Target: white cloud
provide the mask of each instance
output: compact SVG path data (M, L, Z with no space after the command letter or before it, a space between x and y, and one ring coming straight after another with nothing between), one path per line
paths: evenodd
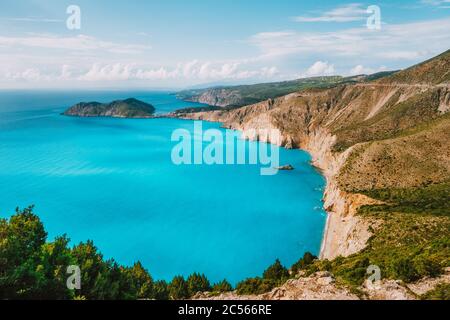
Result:
M364 75L362 74L368 75L383 71L385 71L388 69L384 66L382 66L378 68L365 67L362 65L358 65L354 67L349 71L349 75Z
M327 62L320 61L316 61L312 66L308 68L305 75L308 76L325 76L332 75L336 72L335 71L334 65L332 65Z
M106 51L112 53L130 54L135 53L140 53L151 48L152 46L128 44L122 44L99 40L94 37L83 35L79 35L71 37L62 37L47 35L31 35L27 37L14 37L0 36L0 46L12 48L25 47L49 49L60 49L74 51L93 51L97 50Z
M255 34L249 41L261 50L260 59L271 59L293 54L325 55L335 57L362 57L374 60L384 59L401 60L405 59L412 60L419 60L447 50L450 42L450 18L412 23L385 25L381 31L370 30L364 27L328 32L279 32L273 33L267 32ZM423 43L428 43L425 49Z
M309 16L299 16L294 18L295 21L302 22L347 22L363 20L367 18L367 14L366 10L361 4L357 3L353 3L343 6L341 6L326 12L318 16L313 17Z
M193 60L183 64L179 64L174 68L170 69L165 67L151 68L140 67L134 64L109 64L105 65L95 64L85 73L77 77L77 80L84 81L112 81L135 80L181 80L179 79L208 81L221 80L238 80L254 78L262 79L272 77L278 73L277 67L265 67L255 70L245 70L239 62L225 63L221 64L217 63L206 62L202 63L197 60Z
M102 66L98 64L94 64L90 70L85 74L79 77L78 76L78 80L85 81L114 81L129 80L131 77L131 66L127 65L123 65L119 63L112 65L108 65Z

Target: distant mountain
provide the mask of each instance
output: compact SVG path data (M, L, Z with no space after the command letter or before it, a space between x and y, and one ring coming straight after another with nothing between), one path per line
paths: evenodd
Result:
M125 100L120 100L114 101L108 104L98 103L100 102L79 103L73 106L63 113L65 115L69 116L88 117L106 117L129 118L148 118L152 117L156 109L151 105L133 98L130 98Z
M312 88L329 88L341 84L363 82L381 78L392 74L394 72L383 72L368 76L366 75L361 75L349 77L334 76L324 77L314 77L281 82L266 83L250 85L228 86L220 86L201 89L194 89L182 91L177 94L178 98L188 101L198 102L218 107L239 107L256 103L269 99L273 99L282 96L305 89Z

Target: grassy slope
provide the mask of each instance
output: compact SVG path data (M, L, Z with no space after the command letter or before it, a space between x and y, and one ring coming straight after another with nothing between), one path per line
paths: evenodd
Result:
M355 149L338 177L341 188L347 192L364 194L370 197L384 202L384 204L365 206L359 209L359 214L368 219L378 222L366 249L359 253L346 258L319 262L312 268L332 271L342 283L359 286L367 277L365 271L368 265L375 264L381 268L383 278L400 279L406 282L412 282L426 276L435 276L441 273L445 267L450 266L450 113L443 115L438 112L440 98L446 89L436 88L414 96L406 101L391 104L387 103L386 108L371 119L349 125L334 132L339 138L335 150L343 150L357 143L366 142ZM383 83L399 82L436 84L449 80L450 50L436 58L388 78L383 79ZM448 290L448 286L440 289L434 296L449 297L441 292Z

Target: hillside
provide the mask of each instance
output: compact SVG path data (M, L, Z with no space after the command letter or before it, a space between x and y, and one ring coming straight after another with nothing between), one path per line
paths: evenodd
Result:
M370 76L362 75L350 77L333 76L325 77L316 77L300 79L289 81L248 85L224 87L218 87L202 89L181 91L177 94L178 98L188 101L198 102L218 107L239 107L256 103L269 99L273 99L279 97L301 90L309 88L327 88L335 86L339 84L348 83L364 82L369 80L373 80L390 75L394 72L382 72Z
M107 117L130 118L147 118L152 117L156 109L151 105L133 98L114 101L108 104L105 104L97 102L84 103L84 102L76 104L64 112L64 115L70 116L87 117Z
M327 180L323 204L329 213L329 220L321 255L322 261L316 263L310 271L331 271L338 282L350 286L360 286L365 278L365 270L370 265L380 266L384 278L412 283L424 277L437 277L450 263L450 123L450 87L448 83L450 67L450 50L433 59L392 75L363 83L343 84L323 89L308 89L234 110L220 110L183 115L186 118L219 121L226 127L243 131L246 138L265 140L258 135L262 129L275 128L281 130L282 140L281 145L290 148L303 148L312 154L314 164L322 170ZM250 128L256 130L256 134L246 135Z

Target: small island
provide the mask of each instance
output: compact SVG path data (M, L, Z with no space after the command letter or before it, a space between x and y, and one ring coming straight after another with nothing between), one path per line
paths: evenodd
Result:
M67 116L82 117L103 117L126 118L152 118L154 114L155 110L154 106L133 98L130 98L125 100L118 100L107 104L96 102L88 102L90 103L82 102L77 104L66 110L63 114Z

